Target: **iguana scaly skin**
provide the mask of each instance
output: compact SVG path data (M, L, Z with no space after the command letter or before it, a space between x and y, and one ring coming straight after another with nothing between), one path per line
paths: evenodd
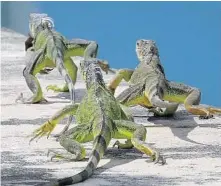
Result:
M133 146L142 152L148 155L156 162L166 163L161 155L156 151L150 148L145 141L146 137L146 128L142 125L138 125L128 119L118 102L110 91L105 86L101 71L95 59L91 58L80 62L82 73L86 83L87 92L81 103L64 107L61 111L57 112L53 117L42 126L34 132L34 136L31 140L44 135L49 135L59 121L67 115L71 114L75 115L77 126L71 129L70 129L59 138L60 144L69 152L68 154L58 153L55 151L50 151L56 154L51 158L63 158L75 160L81 160L85 158L85 148L79 143L83 143L93 141L93 147L87 166L79 173L73 176L55 181L45 185L51 185L62 186L80 182L85 180L91 176L96 168L100 160L103 156L112 138L119 139L128 139L124 145L118 141L114 144L121 148L132 148Z
M76 81L77 73L77 67L70 57L74 56L95 57L97 56L98 46L95 41L91 41L80 39L74 39L69 41L59 33L54 30L53 20L45 14L39 14L31 13L30 16L29 26L30 28L30 34L29 38L25 41L25 49L29 51L26 60L27 60L25 69L23 71L23 75L25 79L28 86L34 95L27 99L23 98L23 94L15 100L23 103L28 104L38 103L45 100L39 82L35 76L39 73L46 73L56 67L65 80L66 84L61 88L55 85L51 85L47 87L48 91L50 89L56 91L65 91L69 90L70 94L71 100L74 101L74 86ZM102 64L103 69L107 70L108 66L105 62L100 61L101 66Z
M39 73L43 74L47 73L57 67L58 71L63 77L66 83L63 87L59 87L55 85L50 85L46 88L56 91L68 91L69 89L71 102L73 105L75 101L74 92L74 86L76 82L77 74L77 67L72 60L71 56L84 56L84 58L97 57L98 46L95 41L91 41L80 39L74 39L69 41L59 33L53 29L54 25L52 18L48 17L47 14L34 14L30 14L30 19L29 24L30 30L29 37L25 43L25 49L30 52L26 55L26 60L27 60L25 69L23 71L23 75L25 79L28 86L34 95L27 99L23 98L23 93L16 99L16 102L21 101L22 103L29 104L38 103L42 101L47 101L43 96L42 90L40 84L38 80L35 76ZM108 63L102 60L99 60L99 64L103 70L107 72L109 68ZM68 129L72 119L72 117L69 117L67 124L59 135Z
M117 100L124 105L129 106L140 105L147 108L152 108L150 111L154 112L156 116L168 116L174 114L178 107L179 103L183 103L187 111L195 115L200 115L200 118L211 118L213 114L221 113L221 109L217 108L210 107L206 108L199 105L200 101L201 93L199 89L180 83L172 82L166 79L164 69L160 61L158 49L154 41L141 39L136 42L136 50L137 56L140 62L135 70L125 69L120 70L110 83L108 87L114 93L117 87L122 79L130 83L130 87L117 96Z

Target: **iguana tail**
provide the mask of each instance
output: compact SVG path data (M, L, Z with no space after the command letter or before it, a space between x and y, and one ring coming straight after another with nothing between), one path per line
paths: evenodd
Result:
M177 107L177 103L175 103L167 102L162 99L164 96L165 91L166 91L168 86L167 83L162 74L159 76L157 76L147 81L149 82L147 84L146 82L145 93L153 106L155 107L164 108L173 108Z
M73 104L75 103L74 88L74 84L66 69L64 65L64 56L63 54L65 50L66 49L64 44L63 44L62 40L58 39L53 41L55 42L49 47L51 50L50 54L53 60L54 61L59 72L65 80L65 81L67 84L69 89L71 104ZM70 125L73 118L73 115L69 115L66 127L64 129L62 132L63 133L64 131L68 129L69 125Z
M65 80L65 81L68 85L68 86L70 92L70 96L73 103L74 101L74 83L73 83L71 78L69 75L67 70L64 65L64 54L67 49L67 48L64 42L64 38L58 33L56 32L52 32L49 30L47 30L45 34L46 34L47 42L46 53L47 51L47 57L52 60L55 64L59 72Z
M57 185L61 186L75 184L73 183L78 183L84 181L90 177L93 173L97 166L100 160L103 156L108 146L111 139L111 130L108 124L108 123L112 122L110 119L103 117L102 121L97 124L97 128L100 128L101 126L101 132L95 137L92 151L87 165L84 169L84 170L77 174L73 176L58 180L58 184Z
M65 81L68 85L68 89L69 87L71 101L75 102L74 101L74 85L71 79L71 78L68 73L64 65L63 57L62 53L58 50L57 51L57 56L55 58L56 67L57 67L59 72L65 80Z

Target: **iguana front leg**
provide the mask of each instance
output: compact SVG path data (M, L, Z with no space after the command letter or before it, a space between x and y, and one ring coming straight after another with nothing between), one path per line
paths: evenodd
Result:
M73 83L75 85L77 77L77 71L78 69L76 65L71 57L66 57L64 60L64 64L65 68L67 71L71 79L71 80ZM61 87L60 87L57 85L49 85L45 88L49 91L49 90L53 90L55 92L69 92L69 88L67 83L66 83Z
M123 79L127 82L129 81L134 71L135 70L129 69L122 69L120 70L119 70L115 76L110 82L108 86L108 89L114 94L116 89L122 80Z
M219 114L221 113L221 109L219 108L210 107L206 108L202 106L199 105L201 97L201 92L197 89L193 89L187 97L184 102L184 105L187 111L195 115L200 115L200 118L203 119L208 119L213 117L212 113L213 114Z
M23 71L23 75L29 88L33 93L34 94L32 97L25 99L27 98L23 98L23 94L21 92L21 95L14 101L19 102L27 104L37 103L43 101L47 101L43 96L42 90L38 80L37 79L34 75L33 72L36 64L40 62L42 59L43 50L39 50L35 52L31 51L30 50L26 56L27 63L26 61L26 63L27 65Z
M40 138L46 135L47 135L48 138L49 136L59 121L65 117L65 116L70 115L75 115L79 105L77 104L71 104L66 106L57 112L47 121L40 127L33 132L32 137L30 141L30 142L37 138ZM70 124L67 127L67 124L61 133L63 134L68 128Z
M133 122L125 120L114 120L114 122L117 128L117 132L116 132L114 137L115 139L124 138L128 139L127 144L122 144L118 142L117 141L115 145L118 145L119 148L125 148L131 147L130 144L130 139L133 146L140 151L151 157L152 160L156 163L160 162L161 160L161 164L165 164L166 162L162 155L157 151L152 149L145 141L146 137L146 128L142 125L138 125Z

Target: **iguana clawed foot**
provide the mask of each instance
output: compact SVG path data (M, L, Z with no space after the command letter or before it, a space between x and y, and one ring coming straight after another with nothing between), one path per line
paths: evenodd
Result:
M47 135L47 139L51 133L56 125L56 123L52 122L50 122L49 120L46 122L39 128L34 131L32 136L33 136L29 142L30 144L34 139L38 138L39 139L42 137Z
M60 159L63 158L60 154L51 149L48 149L47 156L48 158L52 152L53 154L50 159L52 162L54 158Z
M152 155L150 157L152 161L156 164L157 163L159 163L163 165L167 162L166 161L162 155L160 155L160 153L156 151L154 151ZM132 145L131 140L127 140L125 143L121 143L117 140L114 144L113 147L117 146L118 149L129 149L133 148L133 143Z
M51 153L52 154L53 154L50 159L52 162L54 158L55 159L63 159L69 161L79 161L83 160L81 156L76 156L76 155L66 151L65 152L62 148L60 151L52 149L48 149L47 157L49 157Z
M131 140L127 140L125 143L121 143L117 140L113 145L113 147L117 146L118 149L129 149L133 148L133 143L132 145Z
M32 97L27 99L25 97L24 99L23 93L19 93L21 94L16 98L15 103L31 104L35 103L44 102L48 102L44 97L40 98L42 99L36 100Z
M149 113L153 113L155 115L153 116L157 116L161 115L162 112L163 114L163 109L158 107L154 108L156 107L154 107L149 109L148 110Z
M55 92L69 92L68 86L67 88L63 87L62 88L57 85L48 85L46 88L47 91L51 90Z
M213 118L213 115L209 114L210 115L200 116L199 115L199 119L209 119Z
M151 157L151 159L155 164L159 163L163 165L167 162L166 161L162 155L160 155L160 153L156 151L155 151Z
M215 115L216 114L221 114L221 109L219 108L209 107L205 109L208 111L208 114L204 116L203 115L198 117L200 118L198 119L210 119L214 117L213 114Z

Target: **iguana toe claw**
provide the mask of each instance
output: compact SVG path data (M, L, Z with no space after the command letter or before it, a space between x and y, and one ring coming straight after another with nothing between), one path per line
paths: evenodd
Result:
M42 98L41 102L48 102L48 100L44 98Z
M54 150L50 149L48 149L47 156L48 158L52 152L52 154L53 154L50 159L50 161L53 161L54 158L58 158L59 156Z
M54 150L48 149L47 156L48 158L50 154L50 153L54 152L52 151Z
M151 157L152 161L156 164L160 162L161 162L162 166L163 165L167 162L166 161L162 155L161 156L159 152L155 152Z
M55 85L48 85L46 88L47 91L51 90L55 92L57 92L57 86Z
M56 158L56 154L52 155L54 156L51 156L50 160L53 161L54 158Z
M155 164L161 162L162 166L163 165L167 162L166 161L162 155L159 155L157 159L155 160Z
M47 140L48 139L51 133L56 125L56 124L53 123L48 120L48 121L44 123L41 127L35 130L32 135L33 137L30 139L29 144L32 143L30 142L37 138L37 140L44 136L47 136Z
M25 104L29 104L43 102L49 102L43 97L40 99L36 101L34 98L31 98L27 99L23 97L23 93L19 93L21 94L16 98L15 103L19 103L18 102Z
M18 103L20 100L20 102L24 102L23 93L19 93L21 94L16 98L15 103Z
M69 92L69 89L66 87L60 87L57 85L48 85L46 88L47 91L52 90L54 92Z

